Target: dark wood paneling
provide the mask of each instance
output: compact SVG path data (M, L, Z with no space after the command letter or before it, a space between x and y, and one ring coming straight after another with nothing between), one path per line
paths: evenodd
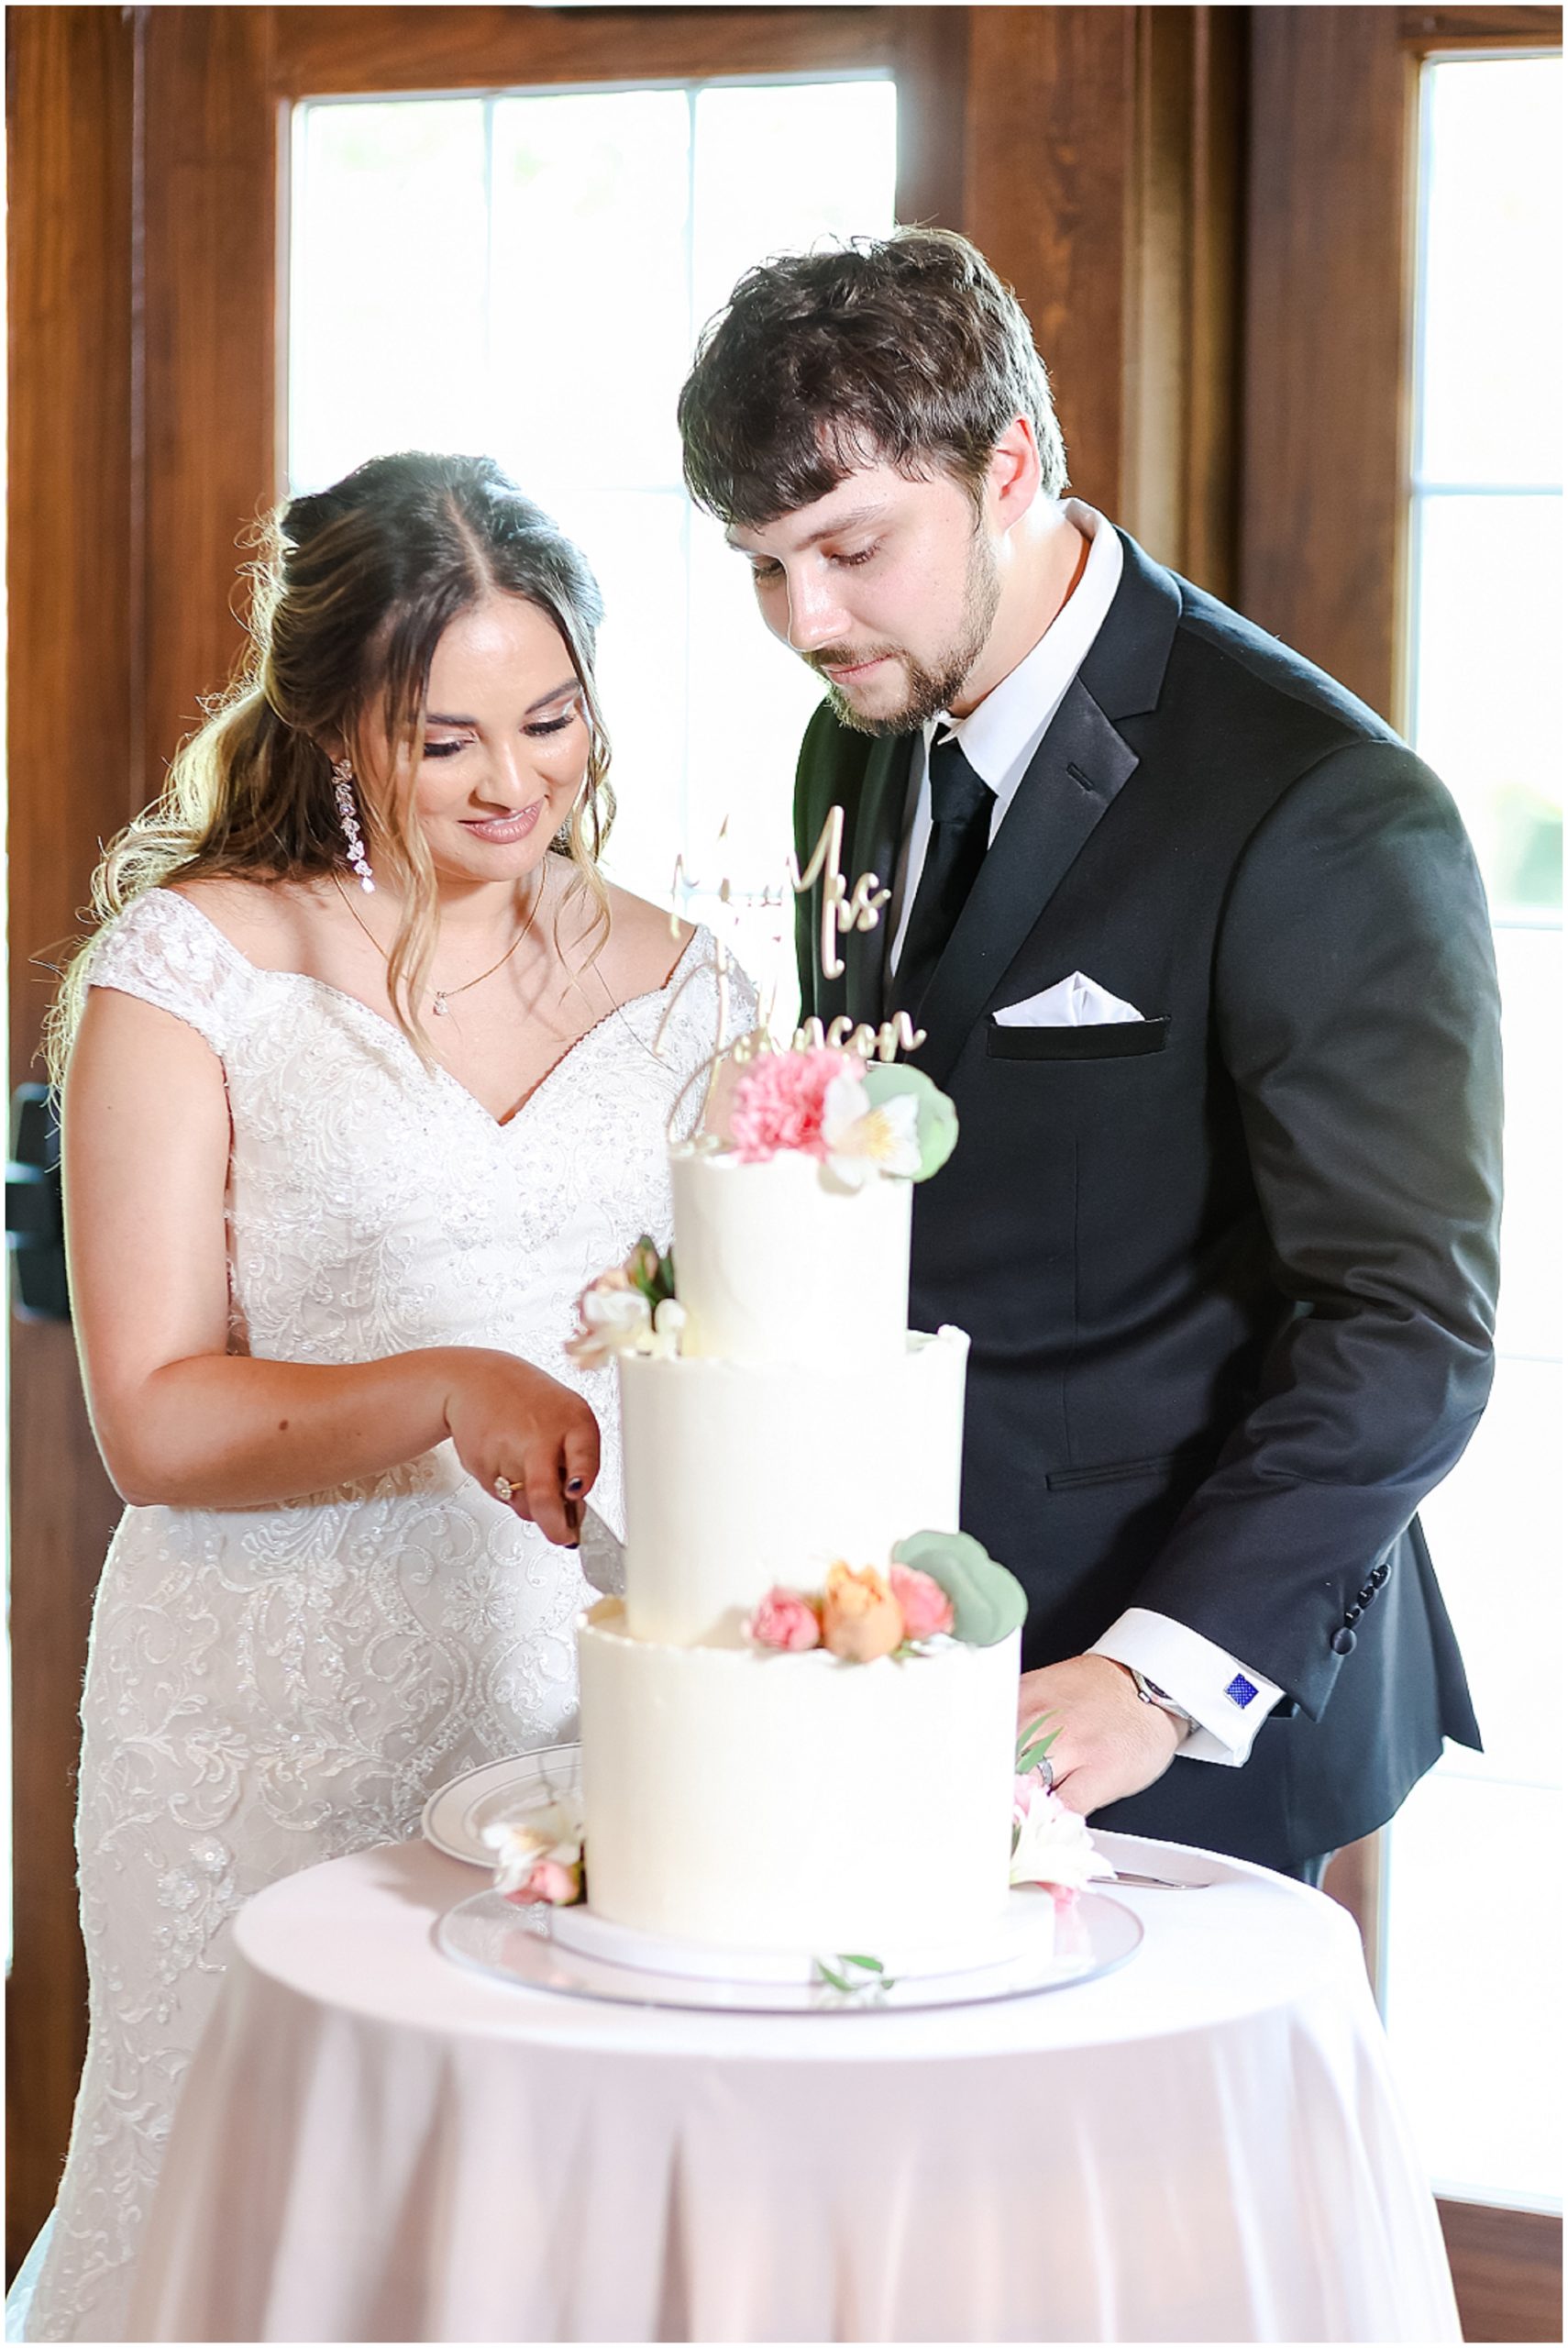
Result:
M275 419L277 347L275 335L280 113L271 94L271 9L176 6L146 10L145 357L146 657L142 797L157 792L171 752L199 719L199 699L225 680L243 648L237 575L242 537L281 493Z
M1151 551L1226 600L1235 596L1237 365L1241 256L1241 183L1245 11L1221 8L1157 6L1136 10L1134 131L1129 162L1128 293L1123 380L1123 492L1118 517Z
M1283 7L1253 10L1241 599L1245 614L1320 664L1390 720L1399 703L1398 647L1402 638L1408 364L1412 59L1398 46L1395 13L1383 7Z
M1562 2341L1562 2221L1559 2217L1452 2200L1440 2200L1438 2207L1453 2279L1464 2341L1475 2342Z
M1123 504L1123 423L1121 381L1128 267L1128 178L1133 132L1135 10L1121 7L989 6L972 10L967 118L965 229L1020 295L1050 371L1076 492L1103 510L1119 515Z
M899 39L892 63L898 84L899 148L896 216L901 224L963 228L966 177L966 101L969 72L971 10L961 7L889 10L899 21Z
M1444 49L1481 49L1528 46L1552 49L1562 46L1562 10L1542 6L1483 7L1470 8L1400 9L1399 37L1408 45L1426 53Z
M899 35L899 17L936 12L851 6L758 9L451 7L370 6L224 12L274 16L276 22L276 88L287 96L687 78L714 74L846 72L887 64Z
M8 715L12 1069L17 1080L29 1073L50 985L46 965L61 942L75 934L98 839L117 830L130 811L130 734L133 696L132 550L127 479L131 442L133 25L119 8L15 7L6 20L10 346ZM11 1627L13 1646L14 1960L7 1992L8 2273L48 2213L59 2177L85 2033L85 1977L75 1914L72 1834L78 1703L92 1596L116 1505L88 1435L70 1331L59 1324L13 1324Z

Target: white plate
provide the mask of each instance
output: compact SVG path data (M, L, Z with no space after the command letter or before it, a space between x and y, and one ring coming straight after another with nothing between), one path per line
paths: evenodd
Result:
M424 1807L422 1827L425 1839L446 1855L491 1873L495 1856L481 1839L484 1828L579 1790L581 1746L569 1743L469 1770L434 1793Z

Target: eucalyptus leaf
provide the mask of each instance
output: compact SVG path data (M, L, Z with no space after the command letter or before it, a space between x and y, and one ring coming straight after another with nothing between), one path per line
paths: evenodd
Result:
M840 1963L859 1967L875 1974L882 1974L886 1969L881 1960L871 1955L845 1953L840 1957Z
M1026 1732L1020 1737L1015 1754L1015 1774L1024 1775L1046 1755L1061 1733L1057 1726L1040 1735ZM1038 1729L1038 1722L1033 1726Z

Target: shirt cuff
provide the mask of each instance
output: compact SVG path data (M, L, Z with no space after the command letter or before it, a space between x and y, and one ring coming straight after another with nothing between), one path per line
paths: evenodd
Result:
M1155 1611L1134 1607L1124 1611L1089 1650L1144 1674L1198 1723L1177 1748L1177 1756L1239 1767L1246 1761L1260 1723L1283 1696L1284 1690L1198 1633Z

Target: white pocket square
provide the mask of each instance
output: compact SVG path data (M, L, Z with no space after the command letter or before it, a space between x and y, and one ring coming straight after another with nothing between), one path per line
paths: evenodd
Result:
M1134 1006L1114 995L1079 971L1027 999L994 1012L996 1024L1006 1027L1075 1026L1143 1021L1143 1014Z

